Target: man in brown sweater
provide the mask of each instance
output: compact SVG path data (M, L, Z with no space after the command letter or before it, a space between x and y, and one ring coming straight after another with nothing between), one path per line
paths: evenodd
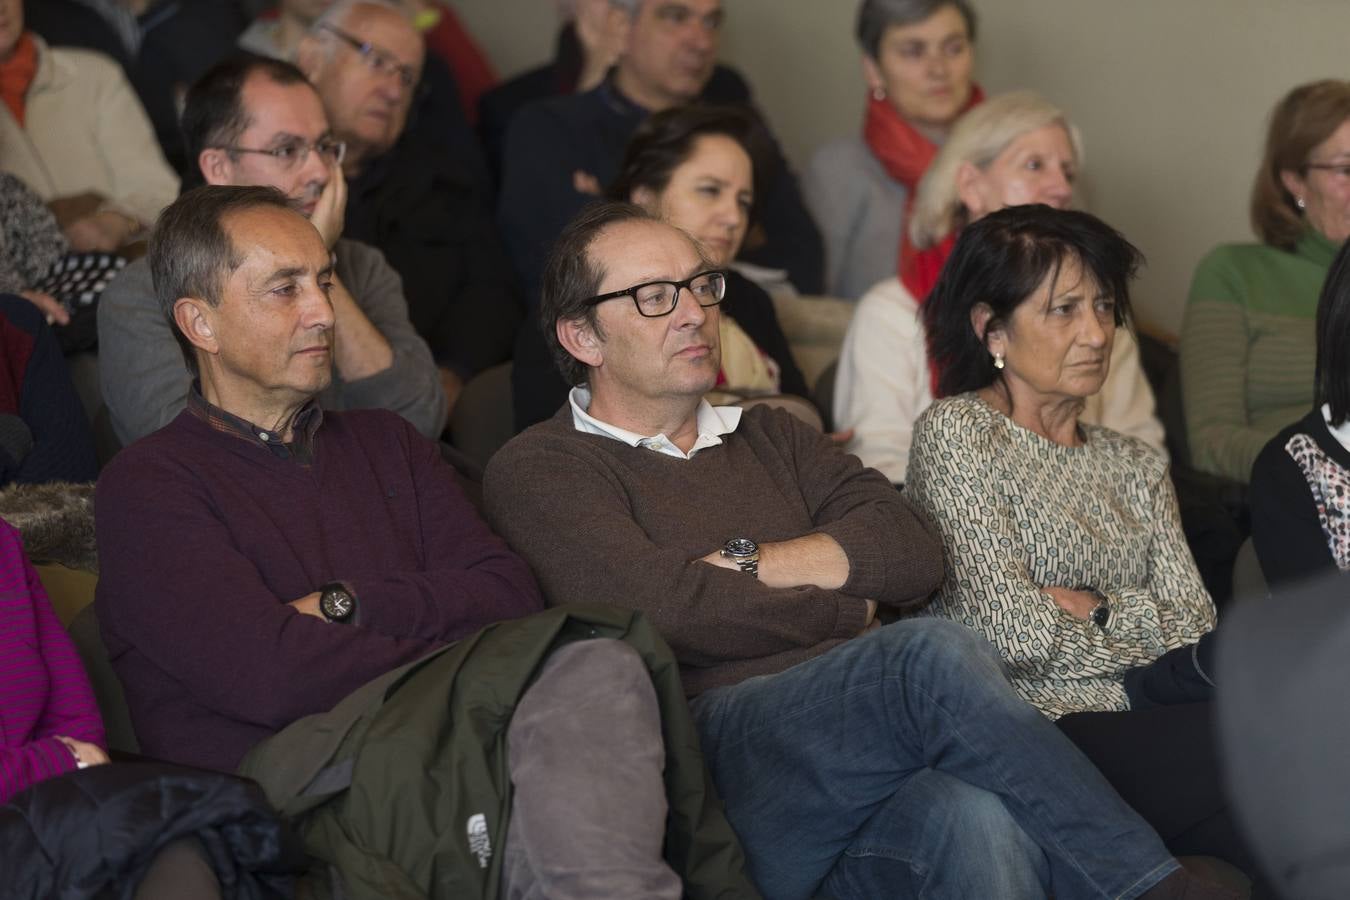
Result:
M880 627L876 612L917 610L942 578L941 544L883 476L835 449L827 438L778 409L713 408L703 399L719 372L718 307L726 285L687 235L624 203L588 209L561 235L546 270L541 311L546 338L573 390L557 416L520 434L492 459L484 486L489 519L539 575L548 603L605 602L642 609L675 650L707 758L760 890L769 898L937 896L968 897L1169 897L1226 896L1197 890L1158 839L1051 723L1015 696L992 649L970 630L946 621L919 617Z

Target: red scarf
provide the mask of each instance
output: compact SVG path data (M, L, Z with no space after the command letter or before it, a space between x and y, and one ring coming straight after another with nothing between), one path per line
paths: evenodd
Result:
M898 114L887 100L869 97L864 129L864 140L890 176L907 188L907 198L903 213L897 269L903 284L920 306L925 303L955 242L955 234L949 235L936 246L920 251L913 247L909 234L909 223L919 181L938 152L938 147ZM978 85L972 85L971 95L961 113L965 113L984 99L984 93ZM933 392L937 397L937 367L930 358L929 363Z
M0 63L0 97L13 115L18 124L23 127L25 119L25 100L26 94L36 74L38 61L36 45L30 32L24 31L7 61Z

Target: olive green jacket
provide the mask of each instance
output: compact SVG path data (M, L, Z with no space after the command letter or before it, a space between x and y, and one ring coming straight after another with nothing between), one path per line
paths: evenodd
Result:
M274 806L298 824L309 850L328 870L306 887L310 895L391 900L434 898L497 898L512 789L507 764L506 733L514 707L553 648L575 640L603 637L623 640L640 654L652 675L662 715L666 754L665 780L669 806L664 856L684 881L686 898L717 900L759 897L745 872L743 854L709 778L671 651L641 613L616 608L571 606L496 625L366 684L328 712L303 718L252 749L239 772L260 782Z

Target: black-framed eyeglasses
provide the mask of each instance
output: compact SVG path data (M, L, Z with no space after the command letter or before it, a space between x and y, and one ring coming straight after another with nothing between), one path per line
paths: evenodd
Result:
M311 151L317 154L327 163L340 165L345 157L346 143L328 136L312 142L297 139L289 140L269 149L248 148L233 146L218 147L230 153L245 153L262 155L270 157L284 170L293 170L303 163Z
M682 281L652 281L589 298L584 304L590 306L621 297L630 297L640 315L651 318L666 316L673 312L677 307L681 291L687 289L700 306L706 308L718 305L724 299L726 287L726 272L719 270L711 270L696 274Z
M410 90L418 83L419 73L413 66L402 63L387 51L370 42L362 41L350 34L334 26L325 24L320 27L344 41L357 52L366 66L375 73L383 75L395 75L402 86Z

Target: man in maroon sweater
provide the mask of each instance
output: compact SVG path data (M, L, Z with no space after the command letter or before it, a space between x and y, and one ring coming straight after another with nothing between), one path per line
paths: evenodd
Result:
M1194 886L1155 834L1051 722L1016 696L990 646L971 630L943 619L914 616L879 628L877 610L917 611L942 578L941 542L882 475L837 450L828 438L779 409L712 407L704 399L720 369L718 309L726 285L689 236L628 204L604 204L583 213L559 238L545 273L541 316L556 359L574 389L557 416L524 432L493 457L485 478L485 500L493 526L534 566L550 603L610 602L649 614L676 653L704 751L760 891L775 898L994 897L1221 897Z
M373 679L472 634L471 648L492 642L479 629L541 609L540 595L527 565L484 525L457 487L437 448L404 420L386 411L323 412L313 400L331 379L334 352L333 261L317 229L270 187L204 187L187 193L161 215L149 254L158 298L198 376L187 408L164 428L123 451L105 470L98 488L97 529L102 563L96 606L108 653L123 685L143 753L168 760L228 771L276 744L306 747L313 715L327 714ZM469 845L481 866L502 857L502 897L681 897L681 880L661 858L666 822L661 711L646 666L627 642L579 640L551 653L518 702L505 735L513 797L503 853L495 853L505 809L435 829ZM430 797L445 796L449 772L412 799L413 808L373 811L397 861L405 833L422 834ZM344 866L362 829L346 821L335 830L304 826L312 853ZM450 717L427 732L479 727L460 706L466 687L422 681L384 698L444 690ZM421 853L404 872L447 884L427 861L435 854ZM399 757L416 779L426 761ZM363 805L328 805L346 817ZM308 759L282 758L278 764L306 766Z

